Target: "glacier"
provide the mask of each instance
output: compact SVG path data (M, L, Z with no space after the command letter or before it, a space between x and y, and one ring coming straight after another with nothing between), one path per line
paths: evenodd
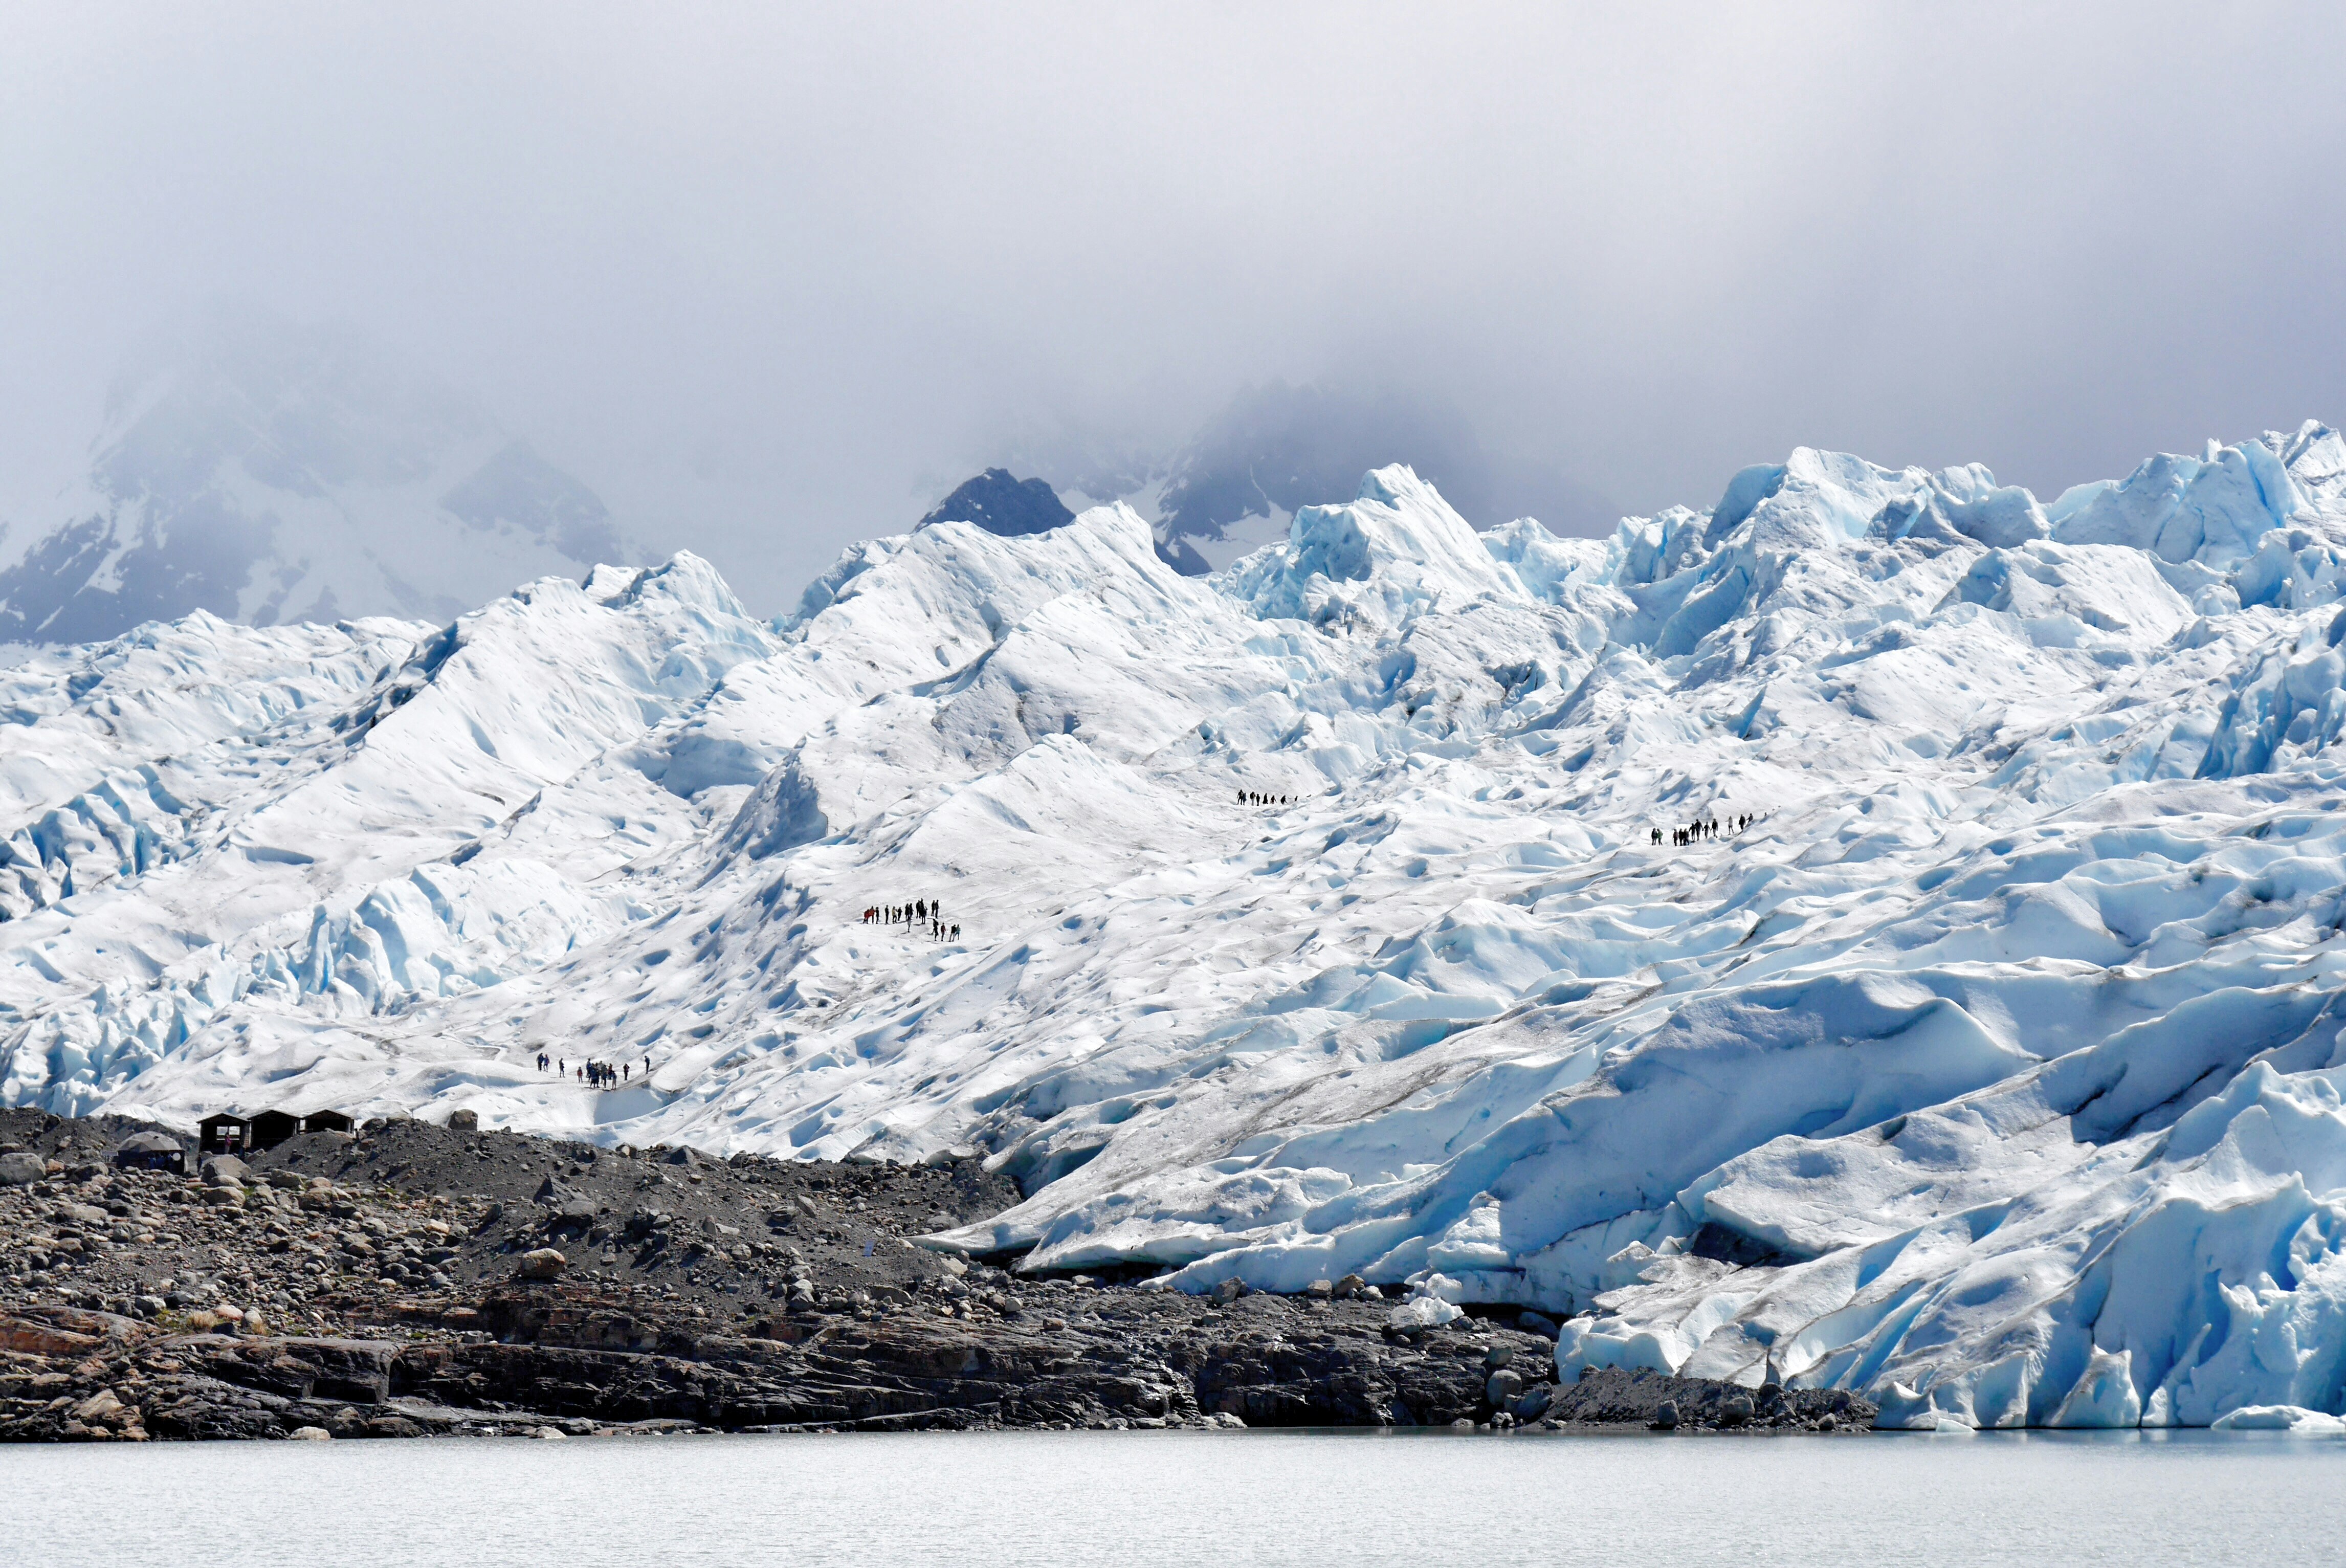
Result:
M930 1244L1055 1270L1126 1268L1186 1290L1229 1278L1280 1290L1352 1271L1410 1293L1423 1319L1461 1303L1530 1305L1565 1319L1556 1361L1862 1391L1898 1427L2320 1425L2346 1411L2345 957L2346 440L2310 423L2040 499L1976 466L1926 473L1807 449L1735 475L1716 505L1627 520L1606 539L1561 539L1528 518L1478 533L1407 467L1387 467L1209 577L1173 571L1143 518L1117 504L1022 538L950 521L852 546L781 616L753 616L700 559L539 579L445 626L386 618L252 627L199 613L93 644L0 652L0 1100L187 1123L220 1105L448 1115L597 1140L903 1163L974 1152L1016 1176L1024 1202ZM536 1069L537 1053L637 1068L610 1091ZM933 901L946 934L865 910Z

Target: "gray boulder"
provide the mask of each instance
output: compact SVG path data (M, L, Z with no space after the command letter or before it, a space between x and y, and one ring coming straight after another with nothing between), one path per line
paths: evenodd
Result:
M1678 1425L1680 1415L1676 1400L1664 1400L1656 1409L1650 1425L1657 1430L1673 1430Z
M248 1166L235 1156L219 1155L205 1158L200 1168L202 1178L208 1185L215 1186L241 1186L252 1180L252 1173Z
M1512 1370L1502 1369L1492 1372L1486 1380L1484 1391L1487 1402L1496 1409L1505 1409L1524 1389L1523 1378Z
M0 1186L26 1186L43 1179L46 1174L46 1163L39 1155L26 1152L0 1155Z
M535 1201L551 1209L556 1219L592 1219L598 1209L594 1199L566 1182L549 1176L536 1192Z

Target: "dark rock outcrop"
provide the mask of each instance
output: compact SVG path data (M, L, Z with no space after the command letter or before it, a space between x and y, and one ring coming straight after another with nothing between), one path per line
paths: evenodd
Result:
M1047 483L1038 478L1018 481L1004 469L991 468L960 485L919 523L922 528L950 520L967 521L994 535L1012 537L1039 534L1073 521L1074 516Z

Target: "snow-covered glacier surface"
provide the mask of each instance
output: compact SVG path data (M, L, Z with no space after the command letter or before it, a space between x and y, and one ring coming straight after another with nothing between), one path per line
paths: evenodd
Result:
M623 1141L900 1160L975 1149L1017 1175L1026 1201L939 1244L1027 1253L1031 1268L1153 1263L1178 1288L1239 1277L1282 1289L1354 1270L1426 1299L1525 1302L1569 1316L1558 1359L1863 1390L1896 1425L2251 1424L2346 1413L2346 1054L2340 1044L2346 698L2346 442L2311 424L2039 500L1976 469L1893 472L1813 450L1738 474L1716 507L1627 522L1610 540L1561 541L1528 521L1477 535L1405 468L1370 473L1355 502L1299 510L1285 538L1202 580L1177 575L1124 508L1015 540L953 523L856 546L776 621L750 616L701 561L536 582L444 627L390 620L251 629L203 616L0 663L0 1092L9 1103L145 1111L178 1125L219 1105L400 1109ZM536 1070L539 1051L638 1069L607 1093ZM959 940L860 915L933 899ZM1749 815L1751 826L1679 845L1671 828Z

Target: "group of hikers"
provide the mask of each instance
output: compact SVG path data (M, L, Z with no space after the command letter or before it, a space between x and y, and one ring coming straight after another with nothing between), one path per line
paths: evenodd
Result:
M1294 797L1282 795L1273 795L1242 789L1236 791L1240 804L1280 806L1293 803Z
M957 923L949 925L943 920L940 904L933 901L916 900L910 903L866 907L861 917L864 923L903 923L910 927L916 924L925 925L929 935L939 940L958 940L962 929Z
M632 1080L633 1063L625 1063L615 1069L610 1064L593 1061L584 1062L573 1070L564 1059L551 1059L547 1053L540 1052L536 1058L537 1069L543 1073L550 1068L560 1076L574 1076L580 1082L603 1089L617 1088ZM648 1053L643 1059L643 1066L648 1077L652 1069L651 1059Z
M1708 840L1716 840L1724 834L1731 837L1748 828L1754 818L1749 814L1729 817L1723 824L1719 819L1708 819L1670 830L1669 841L1673 847L1681 847ZM1651 842L1657 846L1663 842L1663 829L1657 827L1651 830Z

